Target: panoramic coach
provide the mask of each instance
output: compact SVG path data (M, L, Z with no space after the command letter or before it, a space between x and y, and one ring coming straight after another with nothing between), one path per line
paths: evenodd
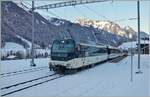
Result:
M58 73L62 73L67 74L74 73L81 70L88 68L90 68L100 63L101 62L107 61L107 60L121 56L122 56L122 54L121 50L117 49L117 48L100 44L96 44L80 43L75 42L73 39L66 39L62 40L54 40L51 49L51 61L49 63L49 69Z

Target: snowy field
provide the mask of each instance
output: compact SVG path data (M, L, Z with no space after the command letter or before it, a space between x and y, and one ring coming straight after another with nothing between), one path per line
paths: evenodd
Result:
M6 96L59 96L147 96L149 95L148 91L149 87L149 80L148 76L149 64L149 55L141 55L141 68L142 74L136 74L137 68L137 55L133 55L133 80L131 83L130 78L130 74L131 76L130 69L131 65L130 60L130 56L129 56L117 63L112 63L108 62L95 67L72 75L68 75L58 79L41 84L24 90L13 93ZM35 63L38 65L35 67L30 67L30 59L16 60L2 61L1 64L1 74L4 73L33 68L41 67L45 67L47 68L38 71L26 73L15 75L4 77L1 78L1 87L3 87L11 85L16 83L25 81L43 76L51 74L53 74L53 72L48 70L48 65L49 59L44 59L40 58L42 59L35 59ZM8 91L7 90L3 91L4 90L1 90L1 94L3 94ZM15 86L10 89L15 89Z
M29 53L31 49L31 43L28 41L22 38L23 41L27 42L27 43L29 46L29 48L25 49L22 45L12 42L6 42L4 47L2 48L1 49L1 56L7 56L7 54L8 54L12 51L14 53L19 51L20 53L20 50L25 57L28 51ZM46 48L47 49L42 49L38 47L40 46L36 45L37 49L36 47L35 52L36 55L41 54L46 54L44 53L50 54L50 49ZM12 55L8 55L11 57L12 57Z

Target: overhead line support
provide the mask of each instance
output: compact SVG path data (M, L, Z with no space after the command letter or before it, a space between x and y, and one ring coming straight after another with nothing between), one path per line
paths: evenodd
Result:
M72 6L84 4L94 3L99 2L103 2L112 1L110 0L73 0L71 1L61 2L59 3L51 4L40 6L34 8L37 9L49 9L63 7L68 6Z

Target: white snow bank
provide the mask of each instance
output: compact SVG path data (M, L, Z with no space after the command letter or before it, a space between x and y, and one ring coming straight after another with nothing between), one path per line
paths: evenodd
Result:
M5 56L12 51L13 52L15 53L16 52L20 51L25 52L26 51L24 47L22 45L12 42L5 42L5 46L2 48L1 49L1 56Z
M6 42L5 46L1 49L4 50L13 50L17 51L20 50L24 50L24 47L22 45L12 42Z
M6 58L15 58L17 56L11 55Z
M19 36L16 37L23 39L21 40L25 41L29 46L29 47L30 48L26 49L21 45L13 42L5 42L5 46L2 48L1 49L1 56L5 56L12 51L14 53L18 52L19 51L20 52L21 51L25 56L28 50L30 53L31 47L31 42ZM43 54L47 53L50 54L50 49L46 48L48 49L42 49L38 48L41 46L35 45L37 49L35 49L37 55L38 54Z

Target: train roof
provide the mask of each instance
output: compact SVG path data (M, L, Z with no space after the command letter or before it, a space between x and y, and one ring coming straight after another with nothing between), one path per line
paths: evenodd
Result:
M76 44L84 45L85 46L98 47L107 47L113 49L120 49L118 48L113 46L107 45L100 43L91 42L87 41L83 41L77 42L73 39L67 38L69 39L58 39L54 41L57 41L70 40L74 41Z
M97 47L106 47L106 45L102 45L98 44L99 45L95 44L85 43L79 43L77 44L86 46Z

